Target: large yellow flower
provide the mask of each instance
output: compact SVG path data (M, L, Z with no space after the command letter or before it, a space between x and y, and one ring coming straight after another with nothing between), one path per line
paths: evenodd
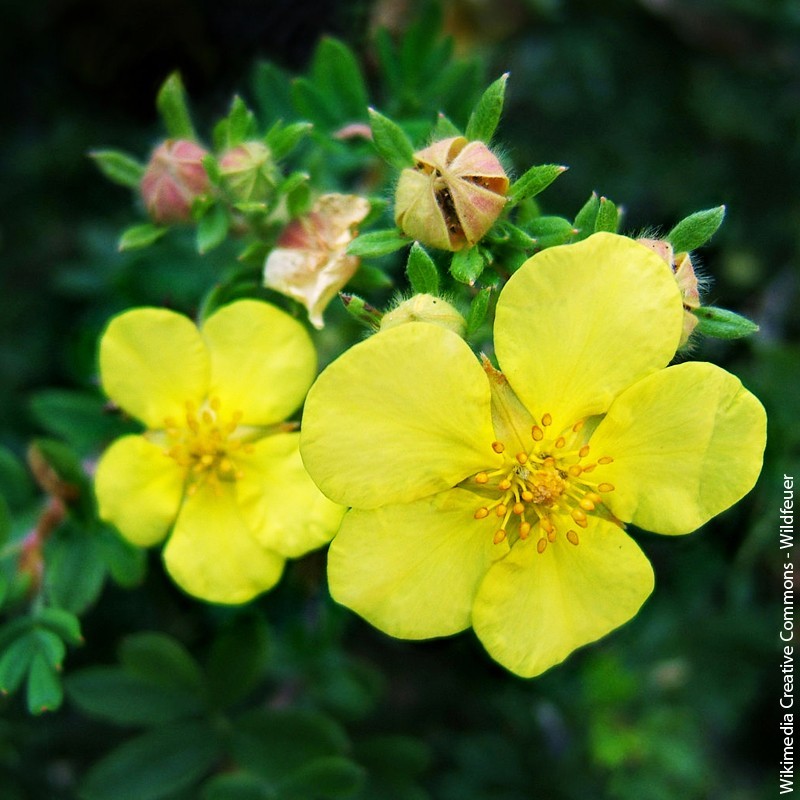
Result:
M461 338L440 326L417 322L384 331L350 349L323 372L307 397L300 451L312 477L331 500L351 506L329 552L329 581L333 597L394 637L421 638L449 635L471 626L493 658L520 676L534 676L564 659L571 651L606 634L635 615L654 586L648 559L624 530L625 521L662 534L688 533L741 498L753 485L760 470L765 438L765 415L761 404L729 373L709 363L686 363L664 368L673 357L681 335L683 311L676 280L663 260L640 244L613 234L597 234L581 243L549 249L533 257L511 278L498 299L494 345L502 373L479 361Z
M95 482L100 514L137 546L155 546L172 531L163 553L167 570L183 589L198 597L218 603L241 603L272 587L280 577L286 557L296 557L327 542L335 531L344 510L321 495L305 472L298 451L299 432L280 422L300 406L316 372L316 352L303 326L278 309L263 302L244 300L229 304L209 317L199 330L188 318L169 310L146 308L133 309L112 319L101 339L99 360L102 385L110 399L146 426L144 434L124 436L109 447L98 464Z

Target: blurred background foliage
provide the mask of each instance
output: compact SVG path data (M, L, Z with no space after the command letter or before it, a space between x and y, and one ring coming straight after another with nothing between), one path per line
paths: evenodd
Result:
M632 623L532 682L515 679L489 660L468 634L443 641L411 644L390 640L329 601L322 553L292 564L279 588L245 610L221 609L190 602L164 578L158 560L125 548L106 530L92 532L104 546L87 550L67 522L47 556L63 563L48 600L82 618L82 642L69 617L40 618L28 632L45 662L37 697L60 699L47 677L66 641L66 702L56 713L30 716L22 692L0 701L0 794L5 800L84 797L198 798L197 781L223 765L203 787L202 798L343 797L383 800L757 799L777 794L780 588L777 518L783 472L800 476L798 265L800 254L800 11L794 0L452 0L442 4L445 29L471 64L447 111L460 123L475 93L503 71L512 72L498 141L515 164L560 163L571 168L540 200L544 211L572 217L593 189L624 206L623 232L666 231L689 212L726 203L727 221L701 256L710 280L706 300L748 315L762 326L758 336L737 342L702 340L694 354L731 369L762 399L770 417L764 475L750 497L693 536L671 539L637 535L657 574L657 591ZM378 109L414 116L414 94L388 109L376 73L376 29L400 32L423 11L411 0L317 3L191 0L33 0L2 5L0 21L6 65L1 127L0 248L3 288L0 298L0 487L22 534L40 519L47 503L22 461L33 438L58 461L60 438L71 446L65 461L92 458L98 438L120 433L115 419L88 433L82 421L101 410L94 359L97 336L110 314L133 305L163 302L190 312L225 261L225 248L199 259L188 239L172 237L144 252L117 253L118 233L139 218L128 193L102 179L86 153L109 145L144 156L162 135L152 101L167 73L180 69L202 130L226 112L236 91L258 106L253 65L265 58L292 74L304 73L321 34L344 39L360 55ZM63 391L86 390L72 415L66 414ZM341 347L329 330L317 340L327 357Z

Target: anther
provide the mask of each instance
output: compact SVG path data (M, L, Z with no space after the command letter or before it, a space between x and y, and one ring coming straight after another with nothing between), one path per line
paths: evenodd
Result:
M578 432L582 429L585 423L585 421L584 420L580 420L574 424L572 428L573 432L577 433Z
M540 441L544 438L544 433L542 429L538 425L534 425L531 430L532 438L536 441Z
M579 524L586 522L586 516L584 512L577 508L576 508L571 511L572 518Z
M585 445L579 449L579 456L582 458L586 456L590 451L590 447L589 445Z
M516 458L517 462L521 465L523 465L528 462L528 457L526 453L522 452L516 454Z
M521 515L525 512L525 505L520 502L514 504L513 509L512 508L514 514Z
M496 511L496 516L501 517L505 515L507 511L507 507L505 504L501 503L497 506Z
M498 544L502 542L506 537L506 531L503 529L498 529L494 535L493 540L493 544Z
M558 438L555 443L555 447L559 449L564 447L566 443L566 441L564 437L558 437Z
M493 451L499 454L505 451L505 446L502 442L496 441L491 444Z
M488 481L488 475L484 472L476 474L475 479L476 483L481 484L486 484Z
M547 546L548 542L545 538L540 538L537 542L537 549L538 553L542 554L545 550Z
M531 528L531 524L526 521L520 523L519 530L520 538L524 540L528 537Z
M552 418L551 414L547 413L545 413L542 417L542 424L545 428L546 427L552 424Z
M577 532L571 529L566 532L566 537L570 543L576 546L579 544L579 538Z
M602 498L598 494L591 492L587 492L585 497L596 504L602 503Z
M579 465L575 464L568 468L568 473L574 477L579 477L583 471L583 468Z
M580 507L587 511L593 511L596 507L595 503L594 503L589 499L585 497L579 503Z
M474 517L476 519L483 519L487 517L489 513L488 509L485 507L481 507L475 512Z
M555 529L553 529L547 533L547 538L550 542L554 542L556 540L557 536Z
M613 462L613 458L609 456L604 456L600 458L599 458L597 463L603 465L609 464Z
M594 462L583 467L583 472L588 473L593 472L597 465Z
M543 529L548 532L554 531L554 527L548 518L545 517L540 520L540 524Z
M534 496L533 493L528 490L524 490L523 492L522 490L521 496L522 500L526 502L530 502L532 501Z
M511 488L512 482L507 478L498 483L498 487L501 491L505 491Z
M613 484L607 483L600 483L597 488L599 492L604 493L612 492L615 488Z

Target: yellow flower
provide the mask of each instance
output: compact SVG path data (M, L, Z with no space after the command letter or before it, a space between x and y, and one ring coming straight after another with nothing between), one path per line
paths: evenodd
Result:
M333 597L391 635L411 639L449 635L472 626L491 656L518 675L535 676L633 617L654 587L650 562L624 530L624 521L661 534L689 533L742 497L755 484L766 438L763 406L733 376L712 364L694 362L668 367L681 337L683 311L679 289L667 264L644 246L624 237L602 233L577 244L551 248L533 257L513 275L498 298L494 345L503 373L479 362L463 340L441 326L414 322L381 332L352 348L326 369L309 392L304 414L301 453L311 476L331 500L351 506L329 551L329 581Z
M277 308L258 301L241 300L217 310L199 329L187 318L172 311L154 308L136 308L112 319L101 339L99 357L102 385L109 398L146 426L144 434L124 436L109 447L98 464L95 485L101 517L115 525L126 539L139 546L156 545L171 532L163 554L167 570L184 591L214 603L243 603L278 582L286 558L299 556L329 541L344 512L318 492L303 468L298 449L299 434L282 421L300 406L316 372L316 351L302 326Z
M357 235L356 226L363 221L370 211L370 203L363 197L333 193L324 195L318 199L309 213L290 222L278 239L277 246L266 259L264 271L264 285L297 300L307 308L310 322L320 330L324 325L322 314L329 303L358 270L361 259L346 254L346 248Z

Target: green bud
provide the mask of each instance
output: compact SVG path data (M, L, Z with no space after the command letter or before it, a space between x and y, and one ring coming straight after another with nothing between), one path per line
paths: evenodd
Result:
M452 331L462 337L466 330L466 322L461 314L447 301L429 294L418 294L408 299L403 301L395 308L383 316L380 325L380 330L386 330L410 322L426 322L439 325Z

